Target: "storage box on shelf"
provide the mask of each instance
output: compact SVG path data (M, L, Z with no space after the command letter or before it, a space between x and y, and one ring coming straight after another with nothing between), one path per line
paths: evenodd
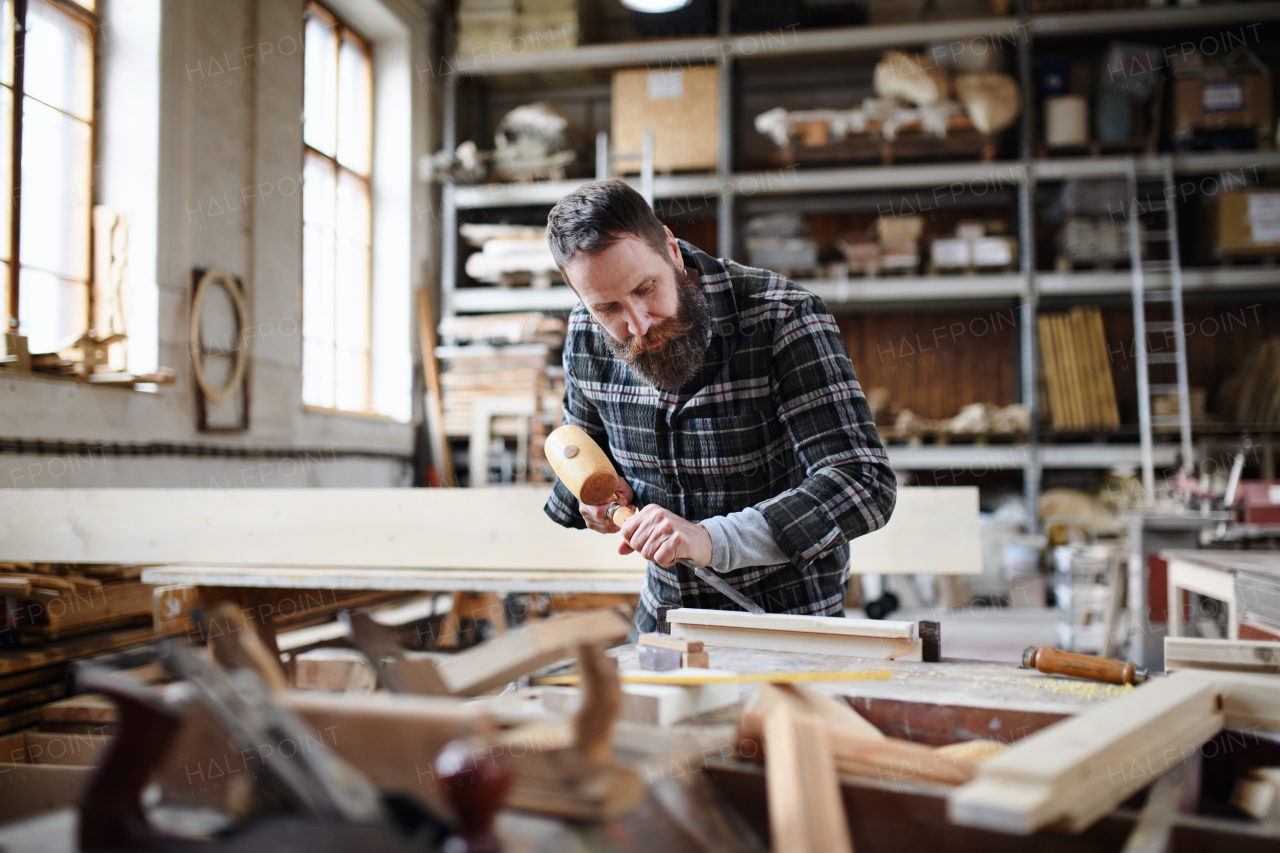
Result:
M617 170L624 175L638 173L641 168L641 156L646 130L654 132L653 169L661 173L685 170L713 170L717 168L719 145L719 112L718 108L719 70L716 66L677 67L668 68L628 69L615 72L612 81L612 110L611 139Z

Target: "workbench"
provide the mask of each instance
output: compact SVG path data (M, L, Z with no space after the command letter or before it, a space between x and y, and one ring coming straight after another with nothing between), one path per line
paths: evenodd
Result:
M1246 623L1246 637L1254 639L1277 639L1276 633L1255 625L1251 630L1244 614L1251 611L1271 616L1280 600L1280 551L1194 550L1173 549L1160 552L1168 562L1169 637L1185 636L1187 607L1183 600L1183 592L1195 593L1221 602L1227 611L1227 640L1241 639L1242 622Z
M1012 664L948 659L935 663L909 663L707 646L712 667L736 672L891 671L888 680L809 683L807 688L849 698L854 708L888 735L933 744L982 739L1013 742L1068 716L1088 711L1133 689L1041 674ZM664 853L699 853L709 848L695 840L708 815L729 807L769 845L763 767L734 758L735 726L741 707L732 707L665 728L622 721L614 729L615 760L632 768L650 785L650 793L638 808L603 824L578 825L506 810L499 817L498 832L508 853L660 851ZM842 794L858 853L899 853L910 850L1103 852L1121 850L1136 818L1136 811L1120 809L1078 836L1043 833L1022 837L956 826L946 820L947 787L904 779L887 780L842 777ZM1275 828L1212 816L1180 815L1175 819L1175 849L1223 849L1238 853L1275 848ZM10 852L74 850L74 810L66 809L0 828L0 845ZM636 646L627 645L609 651L625 669L636 666ZM1254 748L1268 751L1264 761L1280 765L1280 745L1261 738ZM744 686L743 702L759 688ZM521 701L509 696L495 702Z
M1233 514L1226 512L1208 512L1131 511L1121 514L1121 521L1128 529L1127 598L1131 629L1127 660L1155 671L1163 670L1163 642L1167 632L1167 577L1164 562L1158 554L1165 549L1192 549L1200 547L1201 532L1231 520Z

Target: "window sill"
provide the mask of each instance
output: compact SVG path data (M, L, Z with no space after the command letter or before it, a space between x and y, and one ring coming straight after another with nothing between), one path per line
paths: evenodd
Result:
M63 375L32 371L16 371L0 366L0 380L16 379L27 381L64 385L69 385L153 394L158 392L163 384L141 382L136 384L95 382L91 382L74 375ZM167 386L174 383L162 383Z
M363 412L337 409L304 404L303 409L305 413L347 417L378 422L397 424L403 423L390 416L374 412Z

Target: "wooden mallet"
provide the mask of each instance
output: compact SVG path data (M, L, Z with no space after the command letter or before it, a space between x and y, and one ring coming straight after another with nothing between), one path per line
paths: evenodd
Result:
M547 438L544 445L545 457L561 481L582 503L593 506L609 505L605 514L619 528L635 514L635 509L620 504L617 494L618 475L612 463L595 441L580 427L565 424L553 431ZM691 569L701 579L750 613L764 614L764 610L713 572L686 559L677 559L679 563Z

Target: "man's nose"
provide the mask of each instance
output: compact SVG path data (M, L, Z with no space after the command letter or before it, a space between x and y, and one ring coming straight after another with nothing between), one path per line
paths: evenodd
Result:
M634 337L643 336L653 325L652 319L643 307L627 308L626 319L629 334Z

